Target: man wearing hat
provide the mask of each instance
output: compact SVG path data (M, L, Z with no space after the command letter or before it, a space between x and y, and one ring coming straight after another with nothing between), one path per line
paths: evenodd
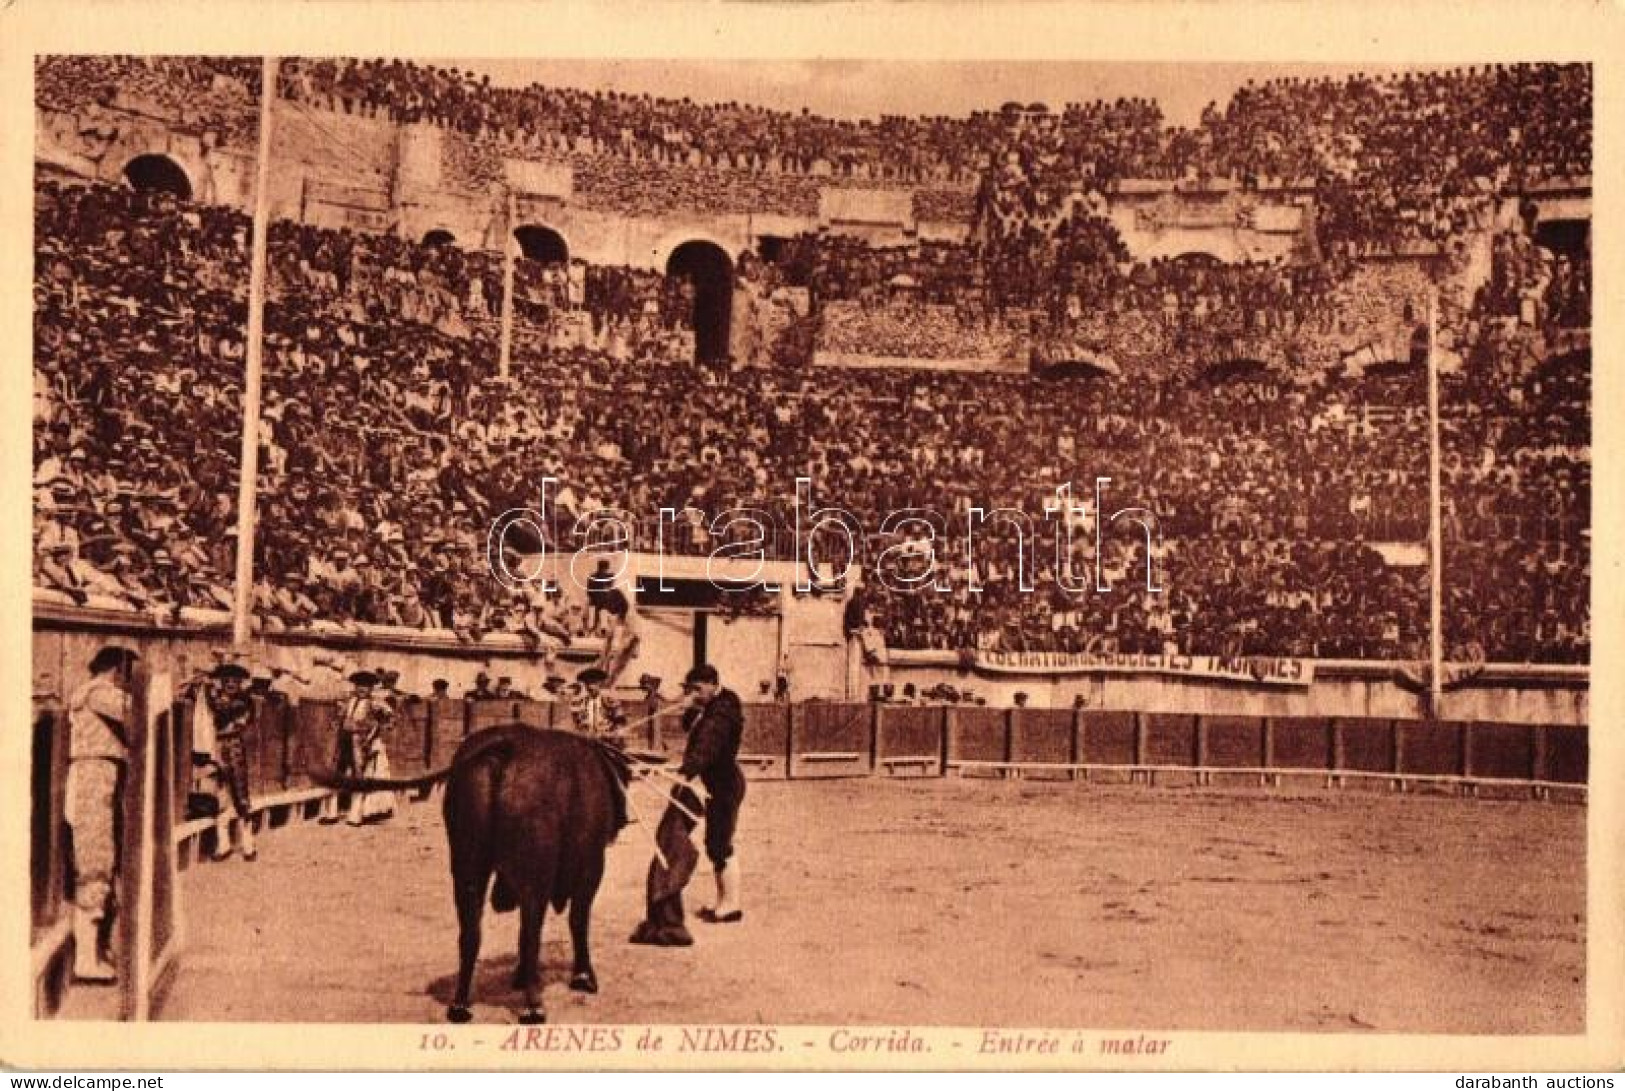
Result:
M377 722L388 715L388 709L373 698L373 690L379 681L373 671L359 670L350 674L348 679L354 689L342 702L336 740L334 768L336 778L362 776L366 741L375 733ZM329 824L339 821L339 800L336 792L323 799L320 821ZM361 793L352 793L348 818L351 825L361 825Z
M355 743L355 754L361 777L388 779L391 775L387 750L386 732L395 725L404 695L398 690L399 672L389 668L379 667L372 672L377 682L371 694L372 712L367 731L360 735ZM390 790L355 794L352 798L348 824L356 825L369 819L392 816L396 809L396 793Z
M233 849L231 827L234 817L241 831L240 842L244 860L253 861L257 855L249 790L249 774L243 736L255 714L254 705L246 684L250 676L250 671L239 663L223 662L216 667L204 688L203 695L213 722L215 744L213 754L220 778L230 797L232 808L230 813L223 809L217 819L214 860L228 859Z
M102 941L120 855L115 833L131 735L132 698L128 680L128 668L138 657L132 650L107 645L89 663L90 678L75 689L69 698L70 762L65 791L65 812L72 834L72 855L74 866L74 901L75 977L82 981L112 983L117 972L102 954Z
M686 779L700 778L710 797L703 805L706 855L713 865L718 894L716 906L699 911L700 920L710 923L735 923L743 920L739 866L733 844L739 809L745 793L745 779L736 759L743 731L743 710L736 693L721 686L717 670L707 663L691 669L683 685L691 701L682 718L688 740L678 774ZM682 894L699 860L690 837L702 806L695 792L679 786L657 828L656 843L661 852L651 862L646 884L646 916L632 935L632 942L662 946L688 946L693 940L685 927Z
M589 737L619 740L626 718L618 703L601 690L608 677L599 667L589 667L580 672L576 678L581 690L571 704L572 719L576 731Z

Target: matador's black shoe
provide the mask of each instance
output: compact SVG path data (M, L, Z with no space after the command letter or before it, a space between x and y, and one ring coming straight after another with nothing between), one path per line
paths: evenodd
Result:
M694 942L691 934L682 925L671 925L657 926L645 921L639 924L630 938L630 942L636 944L672 947L681 947L692 946Z

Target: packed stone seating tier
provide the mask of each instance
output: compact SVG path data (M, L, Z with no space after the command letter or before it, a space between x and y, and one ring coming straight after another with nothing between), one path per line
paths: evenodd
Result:
M919 186L923 195L914 208L920 219L986 217L1004 236L1052 219L1070 204L1125 179L1230 180L1249 186L1281 183L1316 187L1319 244L1325 252L1357 255L1418 242L1438 243L1470 226L1494 198L1553 179L1590 175L1592 86L1588 65L1500 65L1396 75L1250 81L1223 104L1211 102L1194 128L1167 125L1156 102L1138 98L982 111L965 116L842 120L731 103L709 103L543 86L503 87L473 73L404 61L302 58L282 62L279 94L305 107L442 127L460 136L453 149L458 182L481 194L500 173L502 156L571 163L588 205L629 214L653 208L800 214L816 209L816 181ZM37 99L42 108L71 111L92 103L149 102L178 112L225 144L251 146L259 87L258 63L241 58L55 57L36 62Z
M1350 370L1304 360L1217 375L1211 351L1269 312L1268 324L1360 321L1357 299L1380 284L1358 265L1295 269L1128 268L1112 296L1150 305L1116 311L1121 328L1167 339L1169 321L1186 331L1180 365L1092 381L916 371L773 368L726 372L687 362L681 288L638 270L527 268L510 384L494 381L500 272L491 254L279 222L272 229L255 597L268 627L341 629L355 621L453 630L469 642L553 615L580 632L587 620L554 603L494 597L483 546L489 519L506 508L540 505L539 480L558 478L551 506L564 520L591 508L766 508L789 527L793 479L804 474L876 532L886 512L917 506L942 512L949 538L938 548L948 592L871 593L889 645L904 648L1115 648L1396 659L1420 656L1427 612L1425 568L1414 562L1427 526L1424 381L1415 366ZM159 614L229 604L248 255L248 221L234 211L105 185L36 185L35 587L77 601L113 601ZM1589 355L1555 351L1570 323L1589 316L1585 259L1566 267L1516 232L1500 242L1499 270L1452 331L1463 365L1444 382L1448 645L1493 660L1584 662L1589 654ZM1113 477L1110 503L1157 513L1154 577L1167 594L1144 593L1145 539L1132 523L1114 526L1099 562L1115 591L1066 599L1014 591L1015 540L999 522L978 529L976 592L959 550L971 506L1021 508L1045 529L1044 507L1062 481L1086 495L1095 476ZM704 555L718 544L698 525L668 536L667 548ZM1298 290L1329 277L1335 309L1323 320ZM1039 588L1053 584L1053 538L1037 550ZM1075 570L1094 570L1092 536L1078 535ZM842 249L828 265L872 260Z

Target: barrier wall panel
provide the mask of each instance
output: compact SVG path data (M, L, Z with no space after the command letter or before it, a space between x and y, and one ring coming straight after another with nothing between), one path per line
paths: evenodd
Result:
M1403 727L1402 771L1408 773L1442 775L1459 775L1462 769L1462 725L1457 722L1403 722Z
M948 761L1006 761L1006 717L1003 709L979 707L956 707L950 709L948 715Z
M1588 783L1589 750L1587 728L1563 726L1535 729L1545 733L1545 775L1539 779L1578 784Z
M1385 719L1340 718L1335 722L1343 741L1343 760L1341 768L1353 771L1392 772L1393 721Z
M740 753L744 755L771 757L782 762L787 754L789 731L790 704L750 704L743 706L744 724Z
M267 766L272 763L280 765L280 761L272 752L275 744L270 737L276 735L275 725L270 722L273 715L262 700L255 700L254 714L242 731L242 742L249 783L249 798L252 803L280 789L279 778L267 776ZM230 805L222 798L223 806ZM190 764L190 754L186 757Z
M428 731L428 711L426 702L420 701L403 702L399 709L391 736L386 741L392 775L400 777L416 777L426 770L425 755Z
M859 703L812 702L800 706L791 719L789 776L800 777L867 775L870 771L873 706Z
M45 928L59 918L65 895L67 844L64 811L68 750L67 725L58 708L53 705L35 708L32 736L30 841L31 921L35 929Z
M744 721L739 760L747 775L754 778L783 778L789 775L788 752L791 729L792 705L776 703L754 703L743 705ZM685 742L678 725L673 728L679 742Z
M1525 779L1531 776L1534 747L1534 732L1541 729L1522 725L1479 722L1472 725L1472 775L1502 779Z
M505 700L477 700L469 703L469 733L472 734L490 727L515 721L516 702Z
M1205 716L1202 721L1206 737L1206 753L1203 764L1212 767L1253 769L1263 765L1263 720L1257 717Z
M552 726L552 705L526 700L513 703L513 721L540 729L546 729ZM568 716L559 726L568 729Z
M1331 759L1331 740L1330 721L1321 717L1272 717L1273 767L1280 768L1318 769L1330 767Z
M172 773L173 780L172 789L174 805L171 822L176 825L186 820L186 811L194 770L191 759L192 751L192 723L189 706L184 702L175 702L170 720L173 753L177 756ZM278 722L277 727L279 733L277 749L284 762L286 758L286 723ZM277 772L277 789L281 787L284 770L279 768Z
M336 759L338 728L340 709L336 701L305 701L298 706L291 746L288 782L290 788L308 787L311 783L309 773L311 769L332 770Z
M1146 728L1146 744L1145 765L1189 766L1195 764L1196 720L1194 716L1151 713L1144 716Z
M428 764L430 768L438 769L449 765L465 735L467 707L464 701L449 698L428 702L429 720L429 753Z
M940 756L946 710L945 706L899 706L887 705L880 708L877 754L880 759L905 757Z
M838 751L867 753L872 712L871 705L860 703L813 702L800 706L801 714L793 742L793 751L797 753Z
M1135 714L1128 712L1096 712L1083 712L1081 719L1081 760L1092 764L1131 765L1135 759L1137 725Z
M148 924L151 963L147 975L150 1005L155 1008L177 969L182 944L180 896L178 888L178 852L175 839L175 829L177 768L183 763L183 757L175 751L174 708L172 702L150 717L155 744L152 749L151 851L150 855L152 906ZM190 752L184 755L184 764L190 766Z
M1014 761L1056 764L1067 764L1073 760L1072 752L1074 716L1070 710L1048 709L1023 709L1012 712L1012 756Z
M287 722L292 710L291 704L283 699L259 701L256 722L259 747L260 782L265 793L277 793L284 789L287 771L289 731Z

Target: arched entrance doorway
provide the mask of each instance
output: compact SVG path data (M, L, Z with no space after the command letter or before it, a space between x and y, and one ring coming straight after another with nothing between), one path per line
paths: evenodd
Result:
M194 189L183 168L166 155L151 154L135 157L124 168L124 177L134 189L144 192L168 192L183 200L190 200Z
M455 237L450 231L443 229L432 229L425 234L421 244L426 247L441 247L454 245Z
M1589 252L1590 226L1589 221L1576 219L1550 219L1538 223L1534 232L1535 240L1539 245L1556 253L1575 259Z
M700 363L725 363L728 357L733 285L733 263L726 252L713 242L692 239L674 249L667 261L666 275L689 280L693 290L693 307L692 318L695 335L695 360Z
M566 264L569 260L568 244L560 233L545 226L528 224L517 227L513 233L523 258L543 264Z

